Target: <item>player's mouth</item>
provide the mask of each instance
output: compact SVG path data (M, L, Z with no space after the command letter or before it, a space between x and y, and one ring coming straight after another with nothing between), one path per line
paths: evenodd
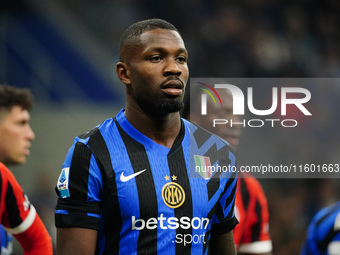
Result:
M30 146L26 146L28 147L25 147L24 152L26 156L30 155Z
M183 89L184 87L182 81L178 79L167 80L163 85L162 83L161 87L162 91L167 94L173 96L178 96L182 94L183 93Z

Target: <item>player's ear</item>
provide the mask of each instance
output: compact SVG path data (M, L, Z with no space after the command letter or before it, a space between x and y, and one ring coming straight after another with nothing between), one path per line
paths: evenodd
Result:
M131 84L129 68L128 67L126 64L127 63L119 62L118 62L116 66L116 72L119 78L123 83L127 85Z

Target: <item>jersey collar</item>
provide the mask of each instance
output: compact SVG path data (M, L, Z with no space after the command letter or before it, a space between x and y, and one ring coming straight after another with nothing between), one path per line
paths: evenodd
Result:
M143 144L146 149L154 149L159 151L159 153L170 154L174 153L178 149L179 149L183 140L185 136L185 125L182 119L181 120L181 128L179 133L175 140L173 145L171 149L168 148L155 142L151 139L143 134L131 125L127 119L126 118L124 113L125 109L123 109L117 114L116 119L118 123L129 136L140 143Z

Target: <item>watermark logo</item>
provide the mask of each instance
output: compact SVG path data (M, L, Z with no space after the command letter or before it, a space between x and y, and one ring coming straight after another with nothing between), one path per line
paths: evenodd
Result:
M305 116L312 116L312 113L306 108L305 104L311 100L311 93L308 89L300 87L271 87L271 100L272 102L269 108L265 109L259 109L254 106L254 91L257 88L247 87L246 95L238 86L231 84L222 84L216 83L212 86L202 82L198 82L196 83L206 87L207 88L197 87L205 93L201 93L201 103L200 114L203 116L209 114L207 95L212 99L216 107L223 107L224 99L215 89L224 89L231 95L233 102L232 113L236 116L240 116L245 115L246 106L250 113L257 116L268 116L274 114L280 107L280 116L287 116L287 106L295 107L297 110ZM237 122L221 118L219 119L214 119L213 126L223 124L240 125L252 127L261 127L268 123L273 127L279 122L284 127L294 127L298 125L298 121L295 119L281 119L275 118L242 120L241 122ZM215 96L219 100L220 104L218 105ZM293 94L295 98L291 98Z
M283 88L281 90L281 115L286 115L286 109L288 104L292 104L296 106L304 115L312 115L305 107L303 104L308 102L311 98L311 94L310 91L304 88L292 87ZM215 84L214 87L218 89L227 89L231 94L233 98L233 115L244 115L244 105L245 97L241 89L234 85L228 84ZM272 91L272 105L269 109L263 110L255 109L253 101L253 87L248 87L248 93L247 102L248 108L250 112L256 115L262 116L267 115L274 113L277 108L278 104L278 88L273 86ZM207 104L206 95L202 94L201 112L202 116L207 114ZM286 96L290 93L301 93L305 97L293 99ZM219 95L215 89L211 86L203 83L200 83L211 89L217 96L220 101L222 107L222 101ZM211 93L207 89L199 88L201 89L209 94L214 101L217 106L216 101Z
M223 105L220 97L216 90L211 86L207 84L201 82L197 82L200 84L206 87L207 88L198 87L198 88L207 93L207 94L201 94L202 106L202 115L206 115L207 113L207 95L208 94L211 97L215 104L216 107L217 105L217 103L214 96L213 95L208 89L210 89L217 97L219 101L221 106Z

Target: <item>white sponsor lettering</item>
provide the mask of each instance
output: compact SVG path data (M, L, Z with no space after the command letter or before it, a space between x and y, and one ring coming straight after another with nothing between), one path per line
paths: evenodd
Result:
M184 229L188 229L191 227L194 229L207 229L208 226L210 221L208 218L201 218L195 217L192 219L186 216L184 216L178 219L177 217L171 217L167 218L162 214L160 214L160 216L156 218L157 217L153 217L146 220L142 219L136 219L136 217L132 215L132 224L131 226L132 230L143 230L144 228L149 229L154 229L158 227L158 226L162 229L176 229L180 228Z

